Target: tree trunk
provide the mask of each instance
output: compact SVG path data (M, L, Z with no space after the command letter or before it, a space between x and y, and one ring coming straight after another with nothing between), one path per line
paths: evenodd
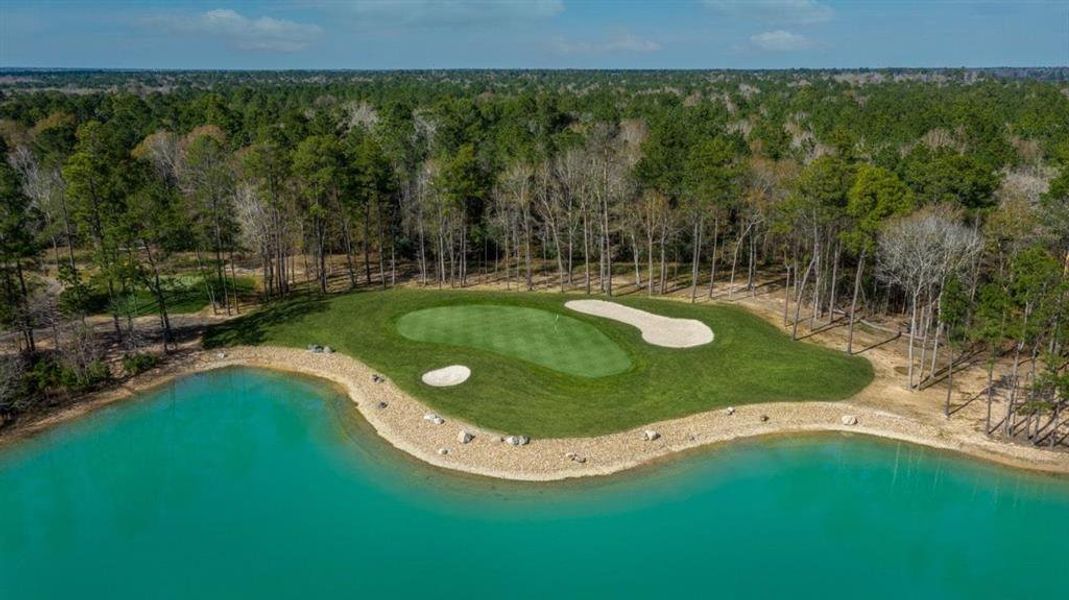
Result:
M662 230L660 240L660 260L659 281L658 286L660 295L664 295L666 287L666 260L667 226L667 222L662 226Z
M794 320L792 330L792 340L797 340L797 333L800 316L801 302L801 297L804 292L810 273L811 274L815 261L815 257L810 259L810 261L796 294L795 303L795 309Z
M930 325L932 308L929 303L922 308L921 319L921 330L923 334L919 364L919 371L917 374L917 380L916 387L919 390L925 375L926 356L927 356L928 341L931 336L930 331Z
M365 208L364 230L363 243L363 254L365 270L365 282L367 286L371 285L370 250L370 232L371 210L371 202L367 201Z
M948 350L950 353L948 372L948 383L945 401L944 412L945 417L949 418L950 414L950 405L953 386L954 355L952 350Z
M740 233L739 237L736 241L735 248L733 254L732 264L729 281L728 298L732 299L734 291L734 284L736 269L738 254L741 244L748 234L749 228L746 229L746 230Z
M785 327L788 323L789 316L790 298L791 271L789 263L785 262L785 275L784 292L783 315L783 324Z
M940 339L943 328L943 323L939 320L934 333L933 348L929 372L929 379L933 379L936 375L938 353L940 345Z
M632 244L635 279L635 284L636 288L640 288L642 284L641 282L640 267L640 252L636 237L633 231L630 234Z
M356 274L353 260L350 224L346 221L343 225L343 242L345 246L347 271L350 283L350 289L355 289L356 285Z
M987 398L985 434L990 435L992 432L991 420L992 416L993 392L993 375L995 363L997 359L996 347L992 344L990 358L987 371Z
M604 252L606 264L606 272L607 278L606 293L610 298L613 294L612 252L612 248L609 219L609 210L607 192L603 198L603 224L604 246Z
M16 258L15 263L17 276L20 288L20 295L23 306L23 314L20 320L27 346L28 351L32 353L36 352L36 344L34 336L34 327L29 302L28 289L26 284L23 270L20 261Z
M384 251L385 235L385 220L381 213L381 206L377 212L377 218L379 226L378 231L378 245L379 267L379 272L381 283L381 288L385 290L387 286Z
M917 326L917 306L920 290L914 290L911 297L911 320L910 333L908 343L908 363L907 367L908 375L908 386L911 391L913 389L914 359L914 343Z
M653 227L651 222L651 226L648 228L647 235L647 261L648 265L647 280L648 296L652 296L655 288L654 280L653 261Z
M158 265L147 242L142 239L142 246L146 253L146 256L153 271L153 284L151 290L156 298L161 325L164 352L169 352L173 336L168 314L165 297L162 286Z
M756 298L756 285L755 281L757 264L756 263L756 256L757 238L756 234L750 234L750 246L747 281L747 286L751 293L751 298Z
M841 241L837 241L833 261L833 265L829 298L828 305L828 322L829 326L834 321L835 303L836 299L838 271L841 249Z
M718 226L719 216L718 214L714 216L714 235L711 262L710 281L708 291L709 300L713 298L718 252Z
M862 250L859 255L857 268L855 275L854 287L849 315L847 353L852 355L853 342L854 336L854 328L856 320L856 314L857 302L861 285L863 269L866 256L865 250Z
M588 296L591 292L591 278L589 257L590 251L590 242L589 244L590 231L588 211L584 210L583 219L583 248L585 279L585 291Z
M694 228L693 240L694 246L692 256L692 267L691 304L695 303L696 299L699 273L701 251L703 220L705 216L699 216L695 223Z

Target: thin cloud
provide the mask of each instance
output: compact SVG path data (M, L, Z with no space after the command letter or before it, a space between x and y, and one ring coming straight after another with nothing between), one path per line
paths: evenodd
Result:
M628 53L649 53L658 51L662 48L658 42L640 37L629 32L623 32L608 38L596 41L582 40L568 40L562 37L554 41L552 48L556 53L566 55L586 55Z
M221 38L237 49L251 51L294 52L304 49L322 34L322 29L318 25L301 23L269 17L250 18L230 9L217 9L193 15L158 15L146 19L145 23L149 26L180 34L198 34Z
M772 23L801 24L810 24L824 22L831 20L835 13L831 6L814 0L704 0L704 4L711 9L722 15L755 20Z
M804 35L798 34L783 30L774 30L753 35L749 38L752 46L757 49L769 52L788 52L804 50L814 47L815 43Z
M564 10L563 0L528 0L524 1L506 0L359 0L351 2L336 2L320 0L306 0L303 4L352 16L363 25L379 25L389 27L431 27L524 22L552 18Z

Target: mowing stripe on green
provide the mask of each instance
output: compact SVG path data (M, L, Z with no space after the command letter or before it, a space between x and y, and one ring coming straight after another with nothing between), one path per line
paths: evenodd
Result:
M559 372L582 377L595 378L625 372L632 364L626 352L595 326L561 314L533 308L480 304L423 309L406 314L398 320L398 331L405 337L413 340L483 349L534 363Z

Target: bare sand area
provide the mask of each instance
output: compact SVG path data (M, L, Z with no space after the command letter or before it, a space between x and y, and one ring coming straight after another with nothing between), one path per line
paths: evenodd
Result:
M435 387L448 387L458 385L467 381L471 374L471 370L467 366L459 365L451 365L449 366L427 372L422 375L421 380L426 384Z
M152 388L184 374L232 366L260 367L321 377L344 388L362 415L385 440L397 448L437 467L485 476L515 480L546 481L616 473L693 448L756 436L816 432L847 432L877 436L952 451L1031 470L1069 474L1069 454L989 439L966 422L895 413L856 401L758 404L705 412L682 418L648 424L632 430L589 438L534 439L523 445L512 445L506 439L512 432L490 431L444 415L441 423L424 418L433 409L412 397L362 363L347 356L276 347L241 347L217 351L198 351L135 379L121 389L109 391L52 417L5 433L2 440L13 440L89 412L95 408Z
M666 317L613 302L592 299L590 300L573 300L565 303L566 308L585 314L611 319L636 327L641 331L642 339L652 345L675 348L687 348L712 343L714 336L712 330L705 324L698 320Z

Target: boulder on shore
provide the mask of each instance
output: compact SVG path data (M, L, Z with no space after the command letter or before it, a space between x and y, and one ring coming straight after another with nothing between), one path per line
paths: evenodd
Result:
M646 441L655 441L661 437L657 431L653 430L645 430L643 433L643 439Z
M435 413L428 413L423 416L424 420L432 423L436 425L440 425L444 423L444 419Z
M583 464L586 462L586 458L574 452L569 452L565 455L568 460L576 463Z
M735 412L735 408L730 406L725 409L726 414L729 415L733 415Z
M843 415L841 418L841 424L848 426L853 426L858 424L858 420L857 416L853 415Z
M769 420L769 416L764 414L760 415L759 419L762 423L770 421Z
M530 440L527 436L510 435L505 438L505 440L509 445L514 446L524 446L528 444Z
M460 430L462 431L458 432L457 441L462 444L467 444L471 442L474 438L474 434L464 430Z
M439 455L447 455L449 452L447 448L439 448L437 452L438 452Z

